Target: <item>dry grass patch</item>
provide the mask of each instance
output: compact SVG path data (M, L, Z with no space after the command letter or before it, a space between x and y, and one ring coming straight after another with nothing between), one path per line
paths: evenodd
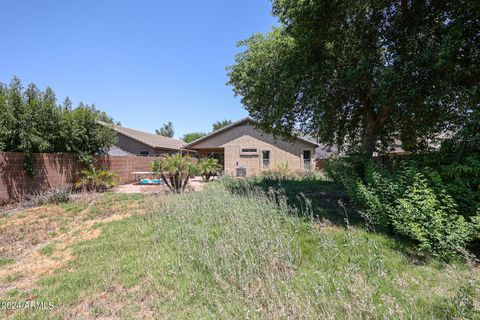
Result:
M121 318L140 319L154 319L155 314L148 306L151 302L151 296L142 292L142 286L146 285L142 283L130 288L117 284L113 284L101 292L90 296L83 297L71 308L62 315L69 319L82 319L86 320L95 319L117 319ZM130 303L133 300L138 302L134 304Z
M6 292L12 290L28 291L37 287L36 283L39 278L50 275L67 266L72 257L71 246L76 243L97 238L102 231L96 225L123 219L130 216L144 213L149 202L144 200L145 196L139 195L91 194L87 194L73 202L60 205L50 205L28 209L22 212L0 217L0 256L3 261L8 261L0 269L0 297Z

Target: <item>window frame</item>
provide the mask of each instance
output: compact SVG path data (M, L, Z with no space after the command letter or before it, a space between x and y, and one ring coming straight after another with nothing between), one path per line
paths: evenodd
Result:
M303 150L302 148L301 158L301 162L302 168L307 170L312 169L312 164L314 161L314 159L313 154L314 154L312 149L308 148L304 148ZM308 166L306 166L305 157L305 151L309 151L310 152L310 156L308 160Z
M259 148L257 147L240 147L240 156L258 156L259 152L258 151ZM249 151L244 151L244 150L248 150ZM252 151L253 150L255 151Z
M262 149L261 152L261 162L262 170L266 170L270 168L271 162L271 157L272 153L270 149ZM266 167L265 164L264 152L268 152L268 164Z

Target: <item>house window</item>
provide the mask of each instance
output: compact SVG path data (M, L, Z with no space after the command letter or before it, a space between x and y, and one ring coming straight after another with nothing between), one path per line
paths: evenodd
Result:
M247 147L240 149L240 155L250 156L251 155L258 155L258 151L257 148Z
M139 152L139 155L142 156L149 156L149 151L147 150L143 150Z
M264 169L265 169L269 168L270 164L270 151L268 150L263 150L262 153L262 164Z
M311 169L311 150L303 150L303 167L306 169Z

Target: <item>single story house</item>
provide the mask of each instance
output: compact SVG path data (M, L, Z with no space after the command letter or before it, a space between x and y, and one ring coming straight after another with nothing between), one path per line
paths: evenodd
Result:
M299 137L295 138L294 141L287 141L273 136L262 131L256 127L254 121L250 118L245 118L198 139L184 146L188 151L196 151L199 157L211 156L219 160L219 162L224 168L225 174L236 176L254 176L259 174L263 170L272 169L279 165L288 165L289 170L297 170L313 168L316 149L319 145L315 142Z
M126 152L134 155L147 156L161 156L173 153L179 152L183 149L184 142L180 140L159 135L128 128L121 126L100 122L98 122L102 125L109 127L117 133L118 140L114 149L117 154L119 149L123 150Z

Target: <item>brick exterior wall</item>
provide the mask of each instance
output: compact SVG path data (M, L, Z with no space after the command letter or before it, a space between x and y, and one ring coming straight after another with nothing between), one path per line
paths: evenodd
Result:
M44 189L75 182L78 176L82 166L76 162L73 156L68 154L48 154L44 153L36 154L35 177L30 177L25 174L23 167L24 153L4 152L0 152L0 205L10 202L23 196ZM130 172L139 171L150 171L150 167L151 163L154 159L150 157L126 156L99 156L97 159L97 167L107 169L119 175L122 183L128 183L133 182L134 177Z
M247 176L253 176L257 175L263 170L262 161L262 150L270 150L270 170L279 165L288 163L288 168L292 171L303 169L303 150L310 150L311 157L310 161L314 166L315 146L309 143L300 140L290 141L286 141L279 138L275 139L272 135L263 132L253 126L253 124L246 122L211 137L194 145L191 149L195 150L216 149L220 148L224 150L225 166L225 173L229 175L236 175L236 167L243 167L247 168ZM259 154L251 156L241 155L241 148L256 148Z

